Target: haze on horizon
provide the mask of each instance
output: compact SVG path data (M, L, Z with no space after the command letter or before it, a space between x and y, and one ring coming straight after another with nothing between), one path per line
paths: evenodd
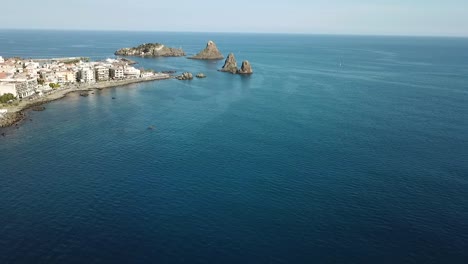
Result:
M43 29L100 30L174 31L193 32L244 32L285 33L339 34L436 36L468 36L468 17L465 13L468 9L468 0L449 0L445 1L429 0L414 0L410 1L396 0L358 0L354 1L340 0L315 0L265 1L240 0L228 3L214 0L198 1L180 0L176 2L147 0L122 1L118 0L86 0L76 1L48 0L42 1L30 0L16 1L8 0L1 4L0 29Z

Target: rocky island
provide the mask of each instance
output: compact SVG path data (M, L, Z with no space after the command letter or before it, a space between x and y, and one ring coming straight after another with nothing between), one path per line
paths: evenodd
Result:
M230 53L225 61L224 65L223 66L219 71L224 72L228 72L234 74L252 74L253 72L252 68L249 62L249 61L246 60L242 62L242 65L240 69L238 69L237 64L237 62L233 53Z
M240 74L252 74L253 72L251 65L249 62L250 61L244 60L242 63L241 67L238 71L237 73Z
M225 61L225 62L223 66L219 71L233 73L231 74L236 74L238 70L237 63L233 53L230 53Z
M178 57L185 56L185 52L180 48L179 49L175 48L168 47L162 44L158 43L147 43L131 48L124 48L119 50L115 52L115 55L128 56L151 57Z
M216 45L213 41L209 40L207 44L205 49L200 52L194 56L190 57L189 58L189 59L208 60L219 60L224 59L224 57L218 49Z
M176 79L181 80L192 80L193 78L193 74L189 72L184 72L183 74L176 77Z

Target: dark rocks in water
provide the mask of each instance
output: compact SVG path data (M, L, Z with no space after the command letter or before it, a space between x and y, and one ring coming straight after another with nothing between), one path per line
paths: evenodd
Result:
M4 138L6 134L4 133L1 134Z
M0 127L6 127L13 126L15 123L16 127L18 125L17 122L25 118L25 115L23 111L18 111L20 112L15 112L7 113L3 115L3 118L0 118Z
M207 44L205 49L200 52L194 56L190 57L189 58L189 59L208 60L220 60L224 58L224 57L218 49L216 45L213 41L209 40Z
M193 78L193 74L189 72L185 72L181 75L176 77L176 79L181 80L192 80Z
M43 106L35 106L31 108L33 109L31 110L36 111L44 111L46 108Z
M173 74L177 72L173 70L169 70L171 71L162 71L161 73L169 74Z
M198 78L206 78L206 75L203 73L199 73L195 76Z
M226 59L224 64L221 70L219 71L225 72L229 72L233 74L237 73L238 69L237 67L237 63L235 57L233 53L230 53Z
M153 125L152 125L148 127L147 130L154 130L157 128Z
M112 99L117 99L114 97L112 97Z
M240 74L252 74L253 72L251 65L249 62L250 61L244 60L242 63L242 65L240 69L239 69L237 73Z
M140 45L136 47L128 48L124 48L119 50L115 52L115 55L128 56L151 57L178 57L185 56L185 52L181 49L166 47L165 45L158 43L146 43Z
M83 97L86 97L90 95L86 92L81 92L79 95Z
M237 68L237 63L233 53L230 53L225 61L225 63L223 67L219 71L232 73L233 74L252 74L253 72L251 65L248 60L244 60L240 69Z

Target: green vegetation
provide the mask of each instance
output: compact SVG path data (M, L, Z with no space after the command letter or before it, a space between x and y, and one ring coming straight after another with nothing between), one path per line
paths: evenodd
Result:
M86 57L82 57L80 58L71 60L63 61L64 64L75 64L81 62L79 61L88 62L90 61L90 59Z
M14 95L10 93L5 93L7 94L2 94L4 95L0 96L0 103L6 103L11 100L14 100L15 99Z
M60 84L56 83L49 83L49 86L54 89L56 89L60 87Z

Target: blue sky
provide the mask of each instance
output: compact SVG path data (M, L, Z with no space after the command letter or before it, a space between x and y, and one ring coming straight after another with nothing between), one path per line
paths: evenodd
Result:
M0 9L0 28L78 29L83 30L131 30L156 31L227 32L307 33L322 34L416 35L453 36L468 36L468 0L409 0L405 1L369 0L287 0L283 1L249 0L223 1L218 0L198 1L180 0L176 1L144 0L123 1L119 0L86 0L74 1L52 0L24 0L18 1L4 0Z

